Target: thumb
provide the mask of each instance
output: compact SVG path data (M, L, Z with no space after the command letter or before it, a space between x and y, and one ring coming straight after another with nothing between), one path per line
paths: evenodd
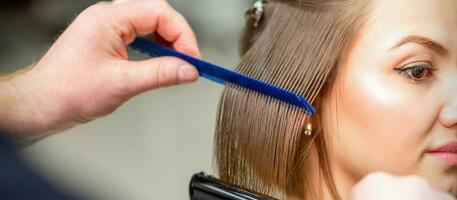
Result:
M123 78L128 79L121 82L128 84L129 92L130 92L132 96L152 89L169 86L185 83L192 82L198 79L198 72L195 67L184 61L174 57L159 57L141 61L129 61L126 66L122 69L123 73Z

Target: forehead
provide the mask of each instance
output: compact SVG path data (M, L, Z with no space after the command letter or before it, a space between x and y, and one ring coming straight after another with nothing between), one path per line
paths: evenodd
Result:
M390 45L400 38L405 36L414 34L429 37L445 44L452 45L447 47L452 48L457 45L457 0L373 0L371 12L365 27L364 32L369 35L371 40L381 40Z

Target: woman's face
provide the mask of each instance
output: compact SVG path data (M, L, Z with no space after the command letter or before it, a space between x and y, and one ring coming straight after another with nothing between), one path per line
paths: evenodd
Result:
M331 160L335 176L348 177L352 181L356 181L371 172L384 171L399 175L421 175L431 182L437 188L457 195L457 0L452 0L373 0L372 9L363 28L352 44L341 66L334 86L325 98L322 110L324 132L329 133L331 140ZM450 144L447 149L438 149Z

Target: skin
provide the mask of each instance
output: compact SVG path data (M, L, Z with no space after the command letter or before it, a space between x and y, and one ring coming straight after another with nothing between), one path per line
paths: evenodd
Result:
M137 36L155 32L167 41L176 50L196 57L200 57L195 35L186 20L164 0L125 0L121 1L98 3L83 11L65 31L35 66L27 71L4 77L0 79L0 129L15 133L13 137L17 138L19 143L29 143L48 135L109 114L130 98L143 92L162 87L195 81L198 77L198 72L194 67L179 59L171 57L154 58L141 61L129 61L126 46Z
M431 155L426 151L457 140L457 1L451 0L430 1L426 0L374 0L367 23L350 47L337 77L335 85L325 98L322 114L324 132L330 135L330 159L337 186L344 199L348 199L354 185L370 173L382 171L398 176L417 175L424 178L434 187L457 197L457 166L451 166L442 159ZM441 44L448 49L447 54L439 53L413 41L398 46L399 41L410 35L426 37ZM436 70L425 70L427 75L418 82L406 73L400 73L394 68L417 66L431 67ZM366 181L361 184L370 185L377 181ZM410 181L416 183L421 181Z
M432 185L444 191L455 192L456 174L438 159L424 154L425 149L456 139L457 69L457 42L455 36L457 32L456 0L431 1L427 0L398 1L394 0L379 0L374 5L375 11L372 20L350 50L337 80L340 87L335 87L325 99L322 113L324 130L332 135L330 155L337 186L344 199L362 200L369 199L409 200L428 199L451 199L452 197L433 188ZM121 0L113 2L96 4L87 9L70 25L38 63L28 70L0 78L0 128L11 132L18 142L26 143L90 120L109 114L130 98L143 92L158 88L197 80L198 74L194 67L178 59L166 57L133 62L128 60L125 46L139 34L158 33L177 50L196 57L200 56L195 36L185 19L164 0ZM439 69L432 85L413 85L405 78L392 70L399 65L428 58ZM419 45L409 44L390 52L389 47L403 35L413 33L430 37L446 45L449 50L448 57L439 57ZM383 173L369 174L381 170L398 175L420 174L433 184L417 176L398 177Z

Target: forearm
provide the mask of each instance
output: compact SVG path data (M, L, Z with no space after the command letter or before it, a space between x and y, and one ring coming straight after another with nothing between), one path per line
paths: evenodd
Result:
M46 115L42 110L44 105L39 105L38 97L32 93L33 88L24 88L21 83L27 82L27 72L33 67L27 67L27 68L19 70L11 74L0 76L0 129L2 132L9 133L8 137L10 137L18 143L22 145L31 143L50 134L51 133Z

